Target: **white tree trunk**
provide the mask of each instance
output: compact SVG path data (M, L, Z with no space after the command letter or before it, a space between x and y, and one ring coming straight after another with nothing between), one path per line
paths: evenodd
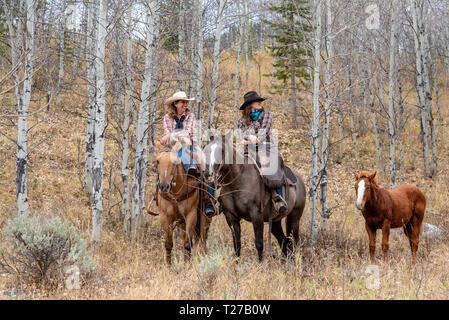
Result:
M397 44L396 46L397 21L398 17L397 13L398 1L396 0L392 0L391 5L392 10L391 19L390 42L390 54L389 77L389 100L388 117L388 121L389 151L390 180L390 188L393 188L395 186L396 178L395 155L395 142L396 138L394 122L395 120L394 95L394 85L396 77L397 68L396 67L396 58L395 60Z
M292 50L292 53L290 57L290 62L291 74L290 78L291 92L291 104L293 116L293 128L297 130L297 108L296 101L297 103L296 92L296 61L297 57L293 54L294 50ZM293 13L291 13L290 19L291 22L292 34L294 34L294 21L295 19ZM295 46L294 42L290 45Z
M419 15L418 10L418 4L419 0L412 0L411 10L412 14L413 23L416 60L417 91L418 95L418 102L420 110L421 118L421 124L423 143L423 156L425 171L427 176L431 176L431 169L429 164L428 153L428 142L427 119L426 111L425 92L424 93L425 86L423 76L423 60L421 48L421 43L419 35L420 29Z
M371 103L370 105L371 113L373 128L375 137L376 151L377 157L378 169L383 176L384 172L382 158L382 154L379 136L377 124L376 113L374 101L375 101L375 96L374 92L370 91L371 93ZM371 90L377 90L378 88L373 89ZM376 83L377 81L377 76L376 78Z
M222 30L223 20L223 16L224 8L226 0L219 0L218 14L217 21L217 25L215 35L214 45L213 60L212 80L211 87L211 96L210 103L211 103L208 116L208 129L211 128L213 121L214 113L216 102L216 92L218 84L219 69L220 51L221 34Z
M152 79L151 92L150 115L150 124L149 145L149 149L150 157L151 161L155 160L156 155L155 142L155 132L156 110L156 104L157 86L158 82L157 78ZM156 77L158 73L159 59L157 52L155 52L153 58L154 63L153 70L152 74Z
M351 134L354 146L354 151L355 159L358 166L359 160L358 147L357 140L357 136L355 128L354 119L353 93L352 70L352 43L351 46L350 52L351 52L348 57L347 74L348 93L349 97L349 107L348 109L350 121L350 126Z
M397 138L399 149L399 169L398 180L399 184L402 184L403 173L404 167L404 160L403 147L402 134L404 127L404 122L403 118L404 112L404 107L402 97L402 88L400 72L400 65L398 60L396 82L397 86L396 95L395 101L396 100L398 104L396 123L397 131Z
M185 24L186 14L186 3L185 5L186 0L180 0L179 3L180 10L179 8L178 27L178 62L177 85L177 91L186 91L185 84L185 47L186 37L185 28L186 22Z
M60 42L59 43L59 65L58 72L57 93L56 102L58 106L61 104L61 89L63 80L64 72L64 62L65 40L65 36L66 14L66 1L64 0L62 2L61 15L59 29Z
M240 63L241 53L243 42L243 28L241 12L240 1L237 0L238 11L239 19L239 23L237 43L237 50L236 65L235 82L234 97L233 120L234 129L238 128L237 127L239 105L238 107L239 97L240 72Z
M98 0L99 4L99 8L97 22L97 40L95 66L96 68L96 86L97 90L96 99L95 124L95 140L93 156L93 168L92 172L93 188L92 215L92 242L97 242L101 241L103 225L103 184L104 154L104 141L106 92L105 79L105 48L106 36L108 0Z
M245 76L246 82L248 82L249 74L249 53L248 46L250 26L249 22L248 1L249 0L242 0L243 10L243 52L245 60Z
M359 97L359 110L360 112L358 120L358 131L362 134L366 132L365 115L365 110L367 103L367 89L369 85L369 81L366 69L367 61L366 60L367 53L363 51L364 49L364 42L367 37L365 28L363 26L360 30L360 40L358 40L357 64L357 69L359 80L358 79Z
M331 4L330 0L326 0L326 28L325 47L327 53L325 63L325 108L324 113L325 117L324 121L322 141L321 157L320 172L321 170L320 189L321 215L322 219L321 228L323 230L327 230L328 222L330 215L327 199L327 164L329 153L329 129L331 110L331 92L330 87L333 80L331 73L332 68L331 67L333 56L333 45L331 36L332 34L332 19Z
M428 35L426 32L422 15L424 10L425 2L423 1L419 16L420 26L419 28L420 30L421 48L423 61L423 75L425 95L425 99L426 107L428 114L428 122L430 134L430 138L432 145L432 156L431 177L435 176L437 173L437 165L438 157L436 140L436 136L434 128L433 110L430 83L430 48L428 39Z
M88 104L88 116L86 138L85 167L86 175L85 191L89 197L89 201L91 201L93 193L93 183L92 179L93 161L93 152L95 141L95 122L96 100L96 81L95 58L96 39L97 37L96 33L97 27L95 22L97 9L97 3L89 1L88 6L87 30L88 34L86 37L86 54L87 76Z
M321 38L321 0L316 0L316 9L314 25L315 27L314 54L313 94L313 107L312 130L311 157L311 165L309 189L309 219L311 231L311 241L313 248L316 244L318 231L318 227L316 219L317 182L318 178L318 164L319 142L320 111L319 104L320 78L320 60Z
M136 132L136 151L134 165L132 187L132 206L131 221L129 221L130 229L126 232L134 239L138 228L142 222L141 211L144 206L144 201L147 159L147 147L149 123L149 105L153 65L152 60L152 50L154 47L155 17L157 8L155 0L149 2L150 8L147 9L146 24L146 53L144 78L142 84L139 112L138 116Z
M342 161L343 157L344 150L343 146L344 134L344 126L343 113L343 109L340 95L336 93L337 91L336 89L335 92L335 99L337 106L337 119L338 123L339 141L338 140L339 148L339 153L338 157L339 161Z
M122 145L122 155L121 174L123 185L122 211L122 215L124 223L124 228L125 232L130 229L128 224L130 220L130 205L129 182L129 137L130 119L131 107L133 104L132 90L133 88L132 84L133 80L132 73L132 30L131 26L132 12L132 5L128 9L128 22L127 39L126 43L127 47L126 64L126 84L124 104L125 113L124 118Z
M26 0L25 4L26 24L25 53L25 61L23 87L22 95L18 102L18 135L17 144L18 148L17 157L16 180L16 187L17 209L18 214L29 216L29 207L27 191L27 160L28 155L27 150L27 128L29 106L31 97L32 82L32 78L34 70L33 59L34 61L34 29L36 2L32 0ZM16 48L20 45L16 44Z
M446 66L446 71L449 76L449 54L447 54L449 51L449 23L445 23L445 25L443 29L445 34L445 42L446 54L444 59ZM447 14L443 15L447 18L444 20L448 21L449 19L449 1L443 1L444 5L444 12Z
M203 50L204 42L204 34L203 13L203 9L202 0L195 0L196 4L196 15L195 19L197 19L198 47L196 66L196 91L197 95L196 100L197 111L198 129L198 142L201 147L202 144L202 136L203 114L202 110L203 88L203 58L204 54Z
M17 106L19 108L19 103L21 99L20 86L19 71L18 64L20 63L19 58L21 55L21 38L22 32L21 23L21 19L18 19L17 25L17 32L14 24L13 7L8 4L6 0L2 0L3 7L5 11L7 17L6 22L8 26L9 36L9 40L11 51L11 63L13 72L12 73L14 81L14 90ZM22 1L19 10L23 7Z
M437 65L435 61L433 68L432 67L433 77L433 85L435 101L435 106L437 114L438 125L439 129L439 138L440 142L443 141L443 129L442 118L440 108L439 88L438 85Z

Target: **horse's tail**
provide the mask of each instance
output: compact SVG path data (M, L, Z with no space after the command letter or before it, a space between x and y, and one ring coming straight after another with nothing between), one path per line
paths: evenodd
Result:
M414 214L418 220L422 221L424 217L426 206L426 198L424 194L420 189L416 187L415 194L415 199Z

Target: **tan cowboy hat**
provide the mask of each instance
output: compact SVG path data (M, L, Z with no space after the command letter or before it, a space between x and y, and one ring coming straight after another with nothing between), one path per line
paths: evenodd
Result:
M187 97L186 93L182 91L177 91L179 92L175 92L172 96L167 99L166 99L164 104L167 106L171 106L173 102L181 100L188 101L192 101L196 99L194 98L187 98Z

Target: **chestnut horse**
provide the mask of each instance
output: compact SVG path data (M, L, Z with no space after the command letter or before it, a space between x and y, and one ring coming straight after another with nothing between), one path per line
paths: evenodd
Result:
M375 262L375 251L376 233L377 229L382 229L382 251L386 262L389 248L389 240L390 228L394 228L403 227L404 233L408 237L411 249L412 258L413 264L416 260L416 256L426 204L426 199L422 191L413 185L401 185L389 190L384 189L377 184L376 171L372 174L368 172L354 172L356 180L355 187L357 200L356 205L357 209L361 210L365 220L365 227L367 231L369 239L369 248L371 263Z
M173 152L169 149L162 149L157 157L158 185L157 202L160 209L160 222L165 235L166 262L171 265L171 253L173 246L173 231L177 224L180 226L181 231L180 235L184 245L184 254L185 260L190 258L190 255L193 244L193 238L196 242L200 240L203 250L206 251L206 244L207 234L211 219L207 217L198 210L199 200L199 193L200 186L197 178L187 175L181 162L177 155L177 152Z

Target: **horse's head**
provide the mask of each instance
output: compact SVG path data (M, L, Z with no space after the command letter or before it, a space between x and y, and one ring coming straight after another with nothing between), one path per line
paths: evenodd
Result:
M161 193L169 193L172 189L172 187L176 184L175 180L177 173L177 168L179 163L179 159L174 159L174 156L172 152L161 152L157 157L158 185L158 187Z
M370 201L373 194L372 190L377 184L376 172L372 173L366 172L360 172L356 171L354 174L356 181L355 185L356 195L356 205L357 209L362 210L364 209L366 203Z
M215 182L220 169L220 164L222 164L223 144L219 139L217 140L211 140L211 141L204 150L206 157L206 164L204 174L205 178L208 183Z
M226 165L234 164L235 152L233 142L233 137L232 132L222 135L212 136L210 142L204 150L206 157L205 173L205 177L208 182L217 182L218 178L218 175L222 174L224 170L229 167Z

